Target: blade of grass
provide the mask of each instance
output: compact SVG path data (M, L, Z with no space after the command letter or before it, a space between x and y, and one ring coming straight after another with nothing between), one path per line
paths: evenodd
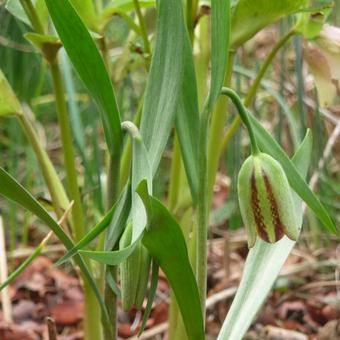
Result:
M211 48L212 52L211 61L211 83L208 97L200 118L199 137L199 173L198 206L196 260L196 276L198 284L201 301L201 306L203 314L205 315L206 283L207 281L207 240L209 217L208 168L208 134L211 114L223 84L228 62L230 31L230 0L225 0L221 1L213 0L211 3L212 7L211 20Z
M166 145L174 121L176 109L178 105L183 82L184 62L184 53L185 43L188 38L184 18L182 1L179 0L157 1L157 29L155 45L146 90L141 123L141 133L146 147L149 152L150 161L153 174L155 173Z
M155 259L166 275L169 281L178 303L189 339L194 340L204 339L204 326L199 293L194 274L192 270L184 237L180 227L172 216L160 201L148 195L145 185L145 181L143 181L137 190L143 202L148 215L148 227L144 233L142 241L144 245Z
M37 256L39 256L42 251L46 245L48 241L48 240L52 234L52 232L50 232L41 242L33 251L31 255L20 264L7 278L7 279L0 284L0 291L3 289L16 279L32 262Z
M79 75L100 108L106 140L110 154L113 155L120 154L122 134L121 133L119 112L111 82L102 58L90 34L84 24L71 4L68 0L46 0L46 3L56 29L68 55Z
M60 226L27 190L20 185L15 179L2 168L0 166L0 181L2 184L0 187L0 194L10 200L15 202L31 212L45 222L67 249L71 249L75 246L72 241ZM79 267L85 280L94 292L102 310L102 316L105 327L109 330L111 329L108 316L107 310L95 281L88 267L80 256L76 254L75 261Z

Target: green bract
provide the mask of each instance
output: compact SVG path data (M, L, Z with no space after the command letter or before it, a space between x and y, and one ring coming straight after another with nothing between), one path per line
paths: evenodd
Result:
M142 306L146 292L151 262L151 258L146 248L139 242L131 255L120 265L121 275L121 284L122 306L125 311L129 311L134 306L139 310ZM130 245L132 237L132 224L129 223L124 232L120 242L120 249L124 248Z
M238 182L238 194L241 213L248 235L248 244L249 248L254 246L256 239L256 234L266 242L275 243L285 235L294 240L298 238L299 227L295 213L292 195L286 175L281 165L273 158L267 154L262 153L251 156L245 161L239 173Z

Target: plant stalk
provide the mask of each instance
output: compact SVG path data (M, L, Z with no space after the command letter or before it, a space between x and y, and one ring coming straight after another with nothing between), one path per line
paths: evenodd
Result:
M265 74L272 62L278 52L286 43L289 39L297 33L293 28L279 40L274 47L270 53L267 57L256 77L245 98L244 103L244 107L249 107L251 104L255 96L259 86ZM236 131L241 121L240 117L238 114L233 120L223 139L221 151L226 148L230 140Z
M77 181L77 176L75 160L75 156L68 112L65 98L64 89L59 66L57 61L54 63L50 63L51 72L52 76L56 101L58 119L60 128L61 137L68 188L70 199L74 201L74 204L71 215L72 226L76 242L85 234L84 219L81 198ZM85 303L85 316L84 320L85 336L85 340L101 339L101 331L99 306L93 291L87 282L87 280L83 280Z
M199 139L199 184L198 195L197 218L197 236L196 259L196 277L201 303L201 307L204 320L205 318L205 306L207 283L207 247L208 225L208 199L207 195L208 189L208 177L207 173L208 165L208 131L210 116L209 108L206 107L203 112L201 117Z
M20 2L33 27L36 32L36 33L44 35L44 29L40 19L31 0L20 0Z
M61 77L60 69L57 63L50 64L55 94L58 118L60 129L63 152L66 173L68 192L69 190L70 199L74 201L71 217L74 230L73 230L76 241L80 240L85 233L84 221L80 193L77 181L77 176L74 149L69 117L67 110L67 107L64 94L64 89Z
M237 109L240 117L243 122L247 128L251 143L252 156L253 155L259 154L259 150L254 132L248 116L247 110L246 109L237 93L231 89L226 87L222 87L221 94L228 96L233 102Z
M148 70L150 64L151 50L147 32L145 23L143 15L140 7L139 0L133 0L134 5L137 16L142 37L144 46L144 52L146 55L145 60L146 58L146 66Z
M41 171L50 194L53 206L58 219L62 216L64 210L69 204L64 188L50 159L46 151L42 146L38 136L27 116L24 112L17 115L19 121L25 134L27 139L31 145L34 151L40 166Z

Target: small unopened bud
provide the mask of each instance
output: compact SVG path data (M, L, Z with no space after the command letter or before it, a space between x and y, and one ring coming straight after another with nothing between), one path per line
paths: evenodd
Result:
M263 240L270 243L274 243L278 241L286 234L292 241L297 239L299 232L299 227L297 222L291 190L285 173L281 165L273 158L267 154L263 153L249 156L240 169L238 180L238 194L241 213L243 221L247 230L248 242L249 248L253 247L255 243L257 234Z

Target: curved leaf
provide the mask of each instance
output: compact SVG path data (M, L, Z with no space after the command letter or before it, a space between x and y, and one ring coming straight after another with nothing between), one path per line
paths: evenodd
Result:
M84 24L71 4L69 0L45 0L50 14L56 29L68 55L79 75L100 108L107 145L110 153L116 155L120 153L122 137L120 125L120 117L118 108L110 79L101 56L90 34Z
M276 21L280 18L297 12L305 7L310 2L307 0L282 0L278 1L256 0L239 0L234 7L232 13L232 17L231 28L233 33L232 35L231 46L236 48L256 34L259 31L266 26Z
M157 28L155 46L146 90L141 122L141 133L146 147L149 152L151 166L153 174L155 173L164 150L174 122L176 109L179 103L180 93L182 86L185 61L184 58L185 45L188 41L188 35L185 24L183 13L183 5L181 0L157 1Z
M123 229L123 225L122 220L125 221L128 215L127 213L130 209L130 191L128 186L122 193L116 204L108 211L101 221L96 224L90 231L79 240L75 246L71 249L61 258L57 261L56 266L63 264L76 254L78 250L85 247L110 225L112 225L118 235L117 240Z
M75 246L72 241L60 226L27 190L23 187L9 174L2 168L0 166L0 194L8 199L13 201L24 207L26 209L30 211L47 224L51 230L55 233L58 238L64 245L67 249L71 249ZM83 260L79 255L75 255L75 262L79 267L84 277L87 281L94 292L102 310L102 315L105 326L111 330L111 326L105 305L95 281L89 269Z
M148 227L143 236L142 241L144 245L165 273L175 295L184 323L186 329L187 335L190 340L204 340L204 326L198 290L194 274L192 270L186 246L185 240L180 227L176 221L160 201L150 196L146 197L144 192L141 197L145 203L145 207L148 211L149 222Z

